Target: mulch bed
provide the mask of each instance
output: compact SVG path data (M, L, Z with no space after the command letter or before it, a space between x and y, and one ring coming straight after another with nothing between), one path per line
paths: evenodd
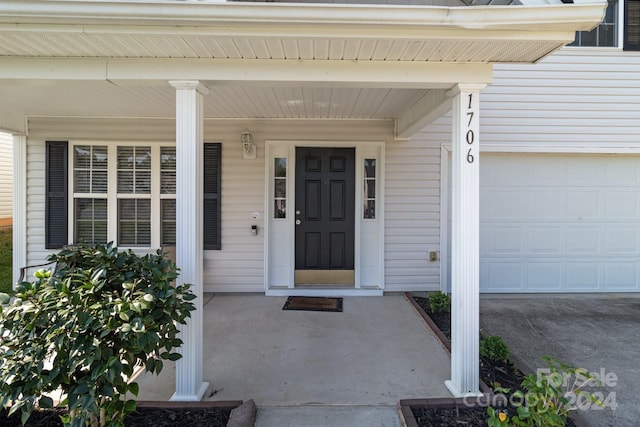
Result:
M230 412L241 403L234 402L229 404L225 402L222 406L196 407L158 407L141 405L136 411L128 415L125 421L125 427L225 427L229 420ZM34 410L25 426L30 427L63 427L60 416L67 412L60 409ZM21 427L20 413L7 417L7 411L0 408L0 426L7 427ZM166 403L162 401L159 405Z
M477 399L477 406L469 407L468 402L453 398L449 399L413 400L401 402L402 410L408 426L425 427L432 427L487 426L487 406L486 399ZM510 363L496 362L480 357L480 371L481 389L487 386L497 386L509 389L511 394L520 388L521 383L525 376L523 372ZM435 326L441 332L433 331L441 338L449 341L443 344L450 349L451 331L451 320L450 313L429 314L428 297L420 297L407 294L408 298L413 299L423 313L423 317L427 316ZM512 416L516 414L516 408L505 402L506 406L494 407ZM572 419L568 419L566 426L573 427L577 425Z

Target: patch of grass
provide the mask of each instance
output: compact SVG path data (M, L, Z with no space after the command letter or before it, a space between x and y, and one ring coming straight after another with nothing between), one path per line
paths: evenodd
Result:
M8 293L12 293L12 281L13 277L12 264L12 228L6 228L4 229L0 229L0 292Z

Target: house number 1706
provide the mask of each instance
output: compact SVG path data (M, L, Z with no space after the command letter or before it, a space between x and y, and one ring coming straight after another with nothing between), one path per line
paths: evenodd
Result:
M474 155L472 154L473 146L475 142L475 134L472 125L471 127L475 114L473 106L473 94L468 94L468 105L466 115L468 119L466 126L466 133L465 138L467 143L469 147L466 157L467 162L470 164L474 163L475 159Z

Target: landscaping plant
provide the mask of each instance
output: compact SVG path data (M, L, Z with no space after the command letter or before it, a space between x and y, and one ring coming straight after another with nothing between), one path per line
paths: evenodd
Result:
M8 303L8 295L3 297L5 306L0 309L0 406L11 406L10 413L21 411L24 425L34 407L51 408L55 403L47 394L61 389L65 399L58 404L69 409L63 421L66 426L123 426L124 417L137 408L135 400L125 400L126 393L138 394L138 384L130 381L136 367L143 367L149 372L159 374L163 367L163 360L178 360L181 356L173 350L183 344L178 335L178 324L185 324L194 306L191 301L195 298L188 285L175 286L174 282L178 274L174 263L163 257L161 252L140 257L131 251L119 252L113 245L84 245L52 255L49 260L57 262L55 272L43 270L36 272L34 281L18 284L13 302Z
M510 417L504 412L491 407L487 408L489 427L506 427L515 426L538 427L564 427L570 412L587 405L605 406L603 402L593 393L585 388L592 386L601 386L602 382L597 376L581 368L576 368L562 363L550 356L544 356L543 359L548 367L547 371L528 375L522 382L523 391L515 391L512 397L517 407L517 415ZM510 390L496 388L495 392L506 393Z
M449 295L440 291L429 294L428 299L430 311L433 314L447 312L447 313L451 311L451 301Z
M497 336L482 336L480 339L479 346L480 356L486 357L490 360L499 362L507 360L510 354L509 349L503 341L501 337Z

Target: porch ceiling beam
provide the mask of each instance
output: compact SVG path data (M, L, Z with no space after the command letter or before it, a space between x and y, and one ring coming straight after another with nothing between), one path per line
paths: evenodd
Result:
M274 86L300 86L305 85L334 87L343 85L351 87L418 88L431 88L448 89L459 83L490 83L492 79L492 64L424 62L344 61L232 59L67 59L8 58L3 60L0 79L10 79L22 82L26 80L65 80L108 81L117 85L163 84L170 80L197 80L205 82L208 86L239 83Z
M432 89L423 95L417 102L398 117L395 122L395 139L400 140L408 139L414 134L451 109L451 97L447 95L448 90L434 90Z

